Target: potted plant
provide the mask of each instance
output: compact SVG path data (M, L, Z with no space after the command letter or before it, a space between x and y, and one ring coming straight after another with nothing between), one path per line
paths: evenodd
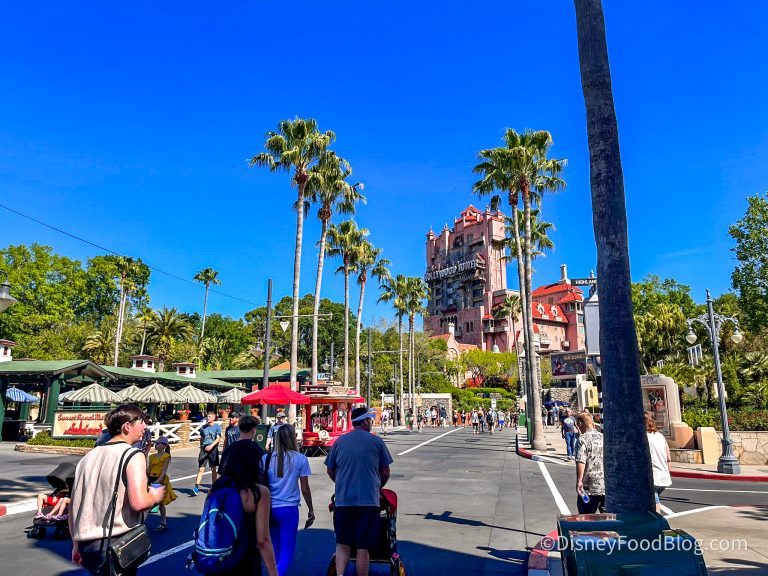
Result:
M188 421L191 410L189 409L181 409L177 411L179 420L182 421Z
M219 415L221 419L226 420L229 416L231 410L229 406L225 405L219 409Z

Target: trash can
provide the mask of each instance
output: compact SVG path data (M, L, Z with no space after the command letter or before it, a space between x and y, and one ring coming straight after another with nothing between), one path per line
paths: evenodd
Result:
M256 429L256 433L254 439L262 448L266 450L266 442L268 433L271 425L267 424L259 424Z

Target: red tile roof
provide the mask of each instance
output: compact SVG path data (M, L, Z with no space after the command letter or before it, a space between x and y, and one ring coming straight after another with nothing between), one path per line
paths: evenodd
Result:
M458 344L458 348L460 351L464 351L476 349L479 349L477 345L471 344L456 343Z
M429 338L431 339L439 339L448 340L450 336L449 334L441 334L437 335L434 335Z
M543 321L557 322L567 324L568 320L561 308L557 305L551 305L538 302L531 302L533 318ZM539 306L543 308L543 313L539 310ZM549 318L543 318L542 315L547 315ZM553 308L558 314L553 314Z

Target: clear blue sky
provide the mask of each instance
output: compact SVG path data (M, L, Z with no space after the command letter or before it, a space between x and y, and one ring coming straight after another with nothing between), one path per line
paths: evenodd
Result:
M286 117L311 117L338 134L335 150L350 161L370 200L356 218L393 263L394 273L423 274L425 233L451 222L467 204L485 205L471 196L472 169L478 150L499 145L505 127L548 129L555 139L553 155L568 158L567 190L545 203L544 218L555 223L555 252L537 262L537 284L557 280L560 263L567 263L571 277L587 276L595 264L588 177L588 152L571 1L502 2L199 2L3 2L0 6L0 202L185 278L210 265L221 272L222 290L260 304L266 299L266 277L273 276L276 296L290 294L295 221L288 177L248 168L247 159L262 149L265 133ZM620 131L629 216L632 275L637 280L650 272L690 284L698 301L708 287L717 295L729 288L733 261L727 229L746 210L745 196L768 190L768 34L768 3L758 3L605 1L609 47ZM1 244L42 242L71 257L85 259L99 252L0 209ZM151 288L152 304L194 311L202 308L202 289L154 273ZM319 229L314 210L306 230L301 293L313 290ZM212 294L209 309L238 317L252 306ZM326 274L324 296L342 299L342 279ZM392 316L370 291L364 316Z

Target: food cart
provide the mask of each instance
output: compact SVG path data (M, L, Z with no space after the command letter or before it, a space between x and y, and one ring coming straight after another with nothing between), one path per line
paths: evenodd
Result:
M357 394L355 390L340 386L330 386L325 383L321 382L314 386L308 384L303 389L303 394L310 398L310 402L306 407L302 446L303 451L309 455L326 454L338 437L352 430L351 412L355 404L365 403L365 399Z

